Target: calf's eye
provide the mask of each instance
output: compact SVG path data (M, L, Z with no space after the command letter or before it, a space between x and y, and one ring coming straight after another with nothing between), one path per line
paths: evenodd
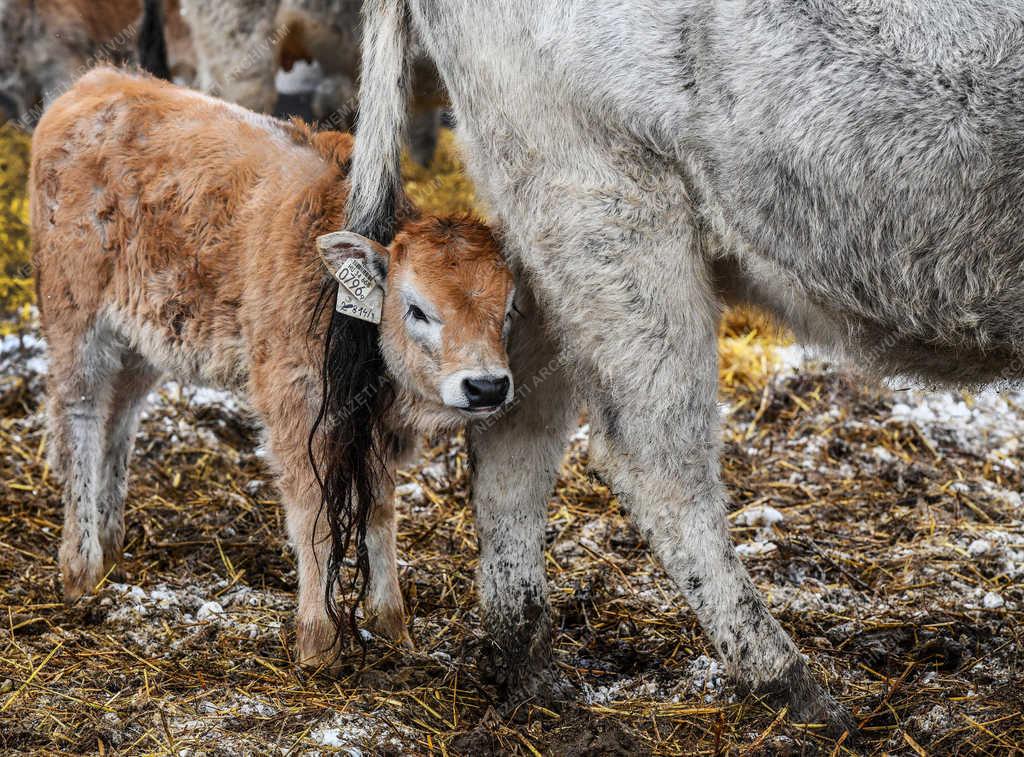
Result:
M418 321L425 322L429 322L429 320L425 313L416 305L410 305L408 310L407 315Z

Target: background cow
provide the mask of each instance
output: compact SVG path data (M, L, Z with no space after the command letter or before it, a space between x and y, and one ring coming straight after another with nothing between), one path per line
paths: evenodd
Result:
M359 0L229 0L213 3L202 0L182 0L183 17L191 30L198 70L198 88L261 113L284 112L289 107L281 102L276 81L280 70L289 71L300 61L317 65L321 77L313 92L309 116L338 128L350 128L354 121L360 54L361 21ZM432 63L417 55L413 75L413 115L409 143L412 156L421 164L428 165L433 155L446 99ZM143 48L161 44L157 39L142 40Z
M41 113L43 103L56 97L72 84L76 78L98 62L129 63L135 60L136 39L143 13L143 0L0 0L0 102L7 118L23 120L22 126L32 127ZM151 5L160 6L162 34L166 40L165 56L170 76L187 83L194 79L195 68L188 28L181 17L178 0L151 0Z
M846 720L759 596L732 547L723 516L726 499L720 480L715 334L722 302L736 300L763 304L808 340L846 352L871 371L912 373L930 380L973 383L1021 377L1024 353L1024 78L1024 9L999 0L917 3L602 1L376 0L364 41L362 109L348 227L386 240L398 182L398 144L404 112L403 76L411 24L447 85L474 181L507 233L508 251L539 298L549 330L524 328L516 337L530 343L529 359L513 367L522 376L559 348L572 360L572 380L544 382L504 424L474 435L482 601L498 652L499 671L510 685L532 691L549 662L543 550L545 500L571 415L570 387L578 387L592 409L592 466L609 482L692 607L719 654L743 684L782 694L798 718ZM504 461L522 456L532 463L511 469Z

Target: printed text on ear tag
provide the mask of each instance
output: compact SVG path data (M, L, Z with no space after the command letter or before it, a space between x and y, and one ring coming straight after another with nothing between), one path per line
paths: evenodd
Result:
M359 260L355 258L348 258L342 264L335 274L335 276L341 285L351 293L356 300L363 301L377 286L376 279L370 270Z
M359 299L344 285L339 285L336 303L336 309L338 313L376 324L380 323L381 319L383 296L383 290L375 285L370 288L363 298Z

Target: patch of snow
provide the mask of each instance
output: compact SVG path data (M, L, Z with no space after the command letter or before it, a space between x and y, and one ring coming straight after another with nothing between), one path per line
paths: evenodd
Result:
M5 356L9 354L23 350L35 350L46 351L46 343L42 338L30 333L19 334L10 334L0 338L0 356Z
M447 476L447 466L442 462L435 462L423 467L421 471L423 476L429 480L433 480L438 483L445 483Z
M979 483L984 493L994 499L1002 501L1016 509L1021 508L1023 500L1020 493L1015 491L1009 490L998 486L987 479L981 479Z
M373 751L397 751L396 747L401 747L401 742L397 739L403 734L396 734L392 726L370 715L364 715L335 713L319 723L310 733L309 738L314 744L331 749L342 750L351 757L361 757L363 753L358 744L372 746ZM398 723L397 728L401 731L408 730Z
M202 406L218 406L230 411L239 412L239 403L236 395L230 392L206 387L194 387L191 391L184 393L190 404Z
M786 374L796 373L804 364L809 356L808 350L803 345L797 344L786 345L788 346L777 347L773 350L779 367L779 372Z
M976 557L986 554L992 549L992 544L988 541L984 539L976 539L968 546L967 550L970 555Z
M621 699L621 694L624 687L631 682L627 679L621 679L599 687L592 687L584 682L584 688L583 697L586 704L595 705L601 705Z
M415 503L425 502L426 496L422 486L417 482L409 482L398 486L395 488L395 495L401 499L408 499Z
M751 526L771 526L784 521L785 517L782 512L770 506L756 506L742 511L736 516L735 521L738 525Z
M952 724L953 719L947 706L936 704L925 716L915 716L911 719L916 722L918 728L924 735L941 734L946 733Z
M971 397L969 401L957 392L914 389L899 392L900 400L892 406L890 420L894 422L914 423L933 443L937 439L950 437L963 450L1011 468L1016 468L1016 462L1012 460L1024 435L1024 415L1017 410L1024 405L1024 390L989 387Z
M876 458L886 463L890 463L898 461L898 458L887 449L881 446L876 446L871 450L871 454Z
M0 368L5 373L30 377L46 375L48 368L47 346L44 340L30 332L23 332L19 334L10 334L0 338Z
M747 543L736 545L736 552L742 556L762 556L773 553L778 549L777 545L769 541L756 541Z
M223 615L225 611L221 604L215 601L207 601L201 605L197 611L195 616L197 621L206 621L214 619L215 617Z
M585 443L589 441L590 431L590 427L588 423L586 423L579 426L575 432L570 437L570 443Z
M997 609L1003 607L1005 603L1004 599L997 593L993 592L989 592L985 594L982 602L984 607L987 609Z
M691 678L690 684L693 691L704 694L705 702L712 702L725 684L725 670L719 662L708 656L702 654L688 664L688 673Z

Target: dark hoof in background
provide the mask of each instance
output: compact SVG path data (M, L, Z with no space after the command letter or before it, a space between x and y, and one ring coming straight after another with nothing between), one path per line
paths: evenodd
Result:
M8 121L13 121L18 115L17 103L3 92L0 92L0 127Z

